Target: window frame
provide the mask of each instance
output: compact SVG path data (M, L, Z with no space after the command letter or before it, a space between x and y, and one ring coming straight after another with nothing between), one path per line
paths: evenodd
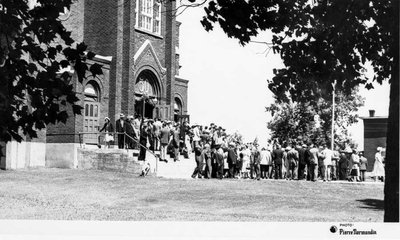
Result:
M161 35L161 3L157 1L155 1L153 5L153 22L153 32L159 35ZM158 30L154 29L156 28L156 22L158 22ZM158 11L158 13L156 16L156 11L154 11L157 7Z
M135 13L135 28L142 31L161 37L161 30L162 18L161 14L162 8L162 3L157 0L136 0ZM156 15L157 11L155 10L158 9L158 14ZM158 25L156 29L156 24Z

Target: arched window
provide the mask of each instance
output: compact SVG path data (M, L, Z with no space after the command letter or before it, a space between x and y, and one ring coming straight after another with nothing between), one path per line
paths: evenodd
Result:
M181 100L177 97L175 97L174 108L174 113L178 115L181 115L182 113L182 104Z
M85 101L93 101L98 102L99 100L99 91L97 85L97 84L90 82L85 86L84 93L85 97Z

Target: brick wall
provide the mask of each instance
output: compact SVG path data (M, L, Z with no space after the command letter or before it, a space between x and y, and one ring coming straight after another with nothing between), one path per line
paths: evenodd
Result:
M129 91L129 83L130 59L130 50L131 44L130 40L131 28L132 27L131 22L131 5L130 0L124 0L123 9L122 30L123 32L122 37L122 47L123 51L122 60L122 72L121 93L122 97L121 102L121 111L127 114L128 113L129 97L128 95Z
M175 95L178 95L182 100L183 107L182 112L183 110L182 114L188 114L187 109L188 109L187 105L188 107L188 81L183 79L177 78L175 78Z
M117 65L122 63L122 58L118 55L117 42L122 44L122 40L118 41L118 37L120 37L122 30L118 28L118 21L122 14L119 12L123 6L124 0L106 1L108 0L85 0L84 29L84 42L88 45L88 49L102 56L112 56L113 58L110 69L109 82L109 116L114 123L115 119L115 115L118 114L121 108L120 103L121 91L121 69L117 69ZM122 52L121 46L118 52Z
M179 49L179 45L180 39L179 41L180 32L180 28L181 22L177 21L176 22L175 39L176 39L175 42L176 49L180 50ZM181 53L177 52L175 54L175 75L179 75L180 64L179 62L180 58L179 54Z
M99 120L100 128L104 122L104 118L109 115L109 83L110 67L109 62L105 61L93 61L87 60L88 68L92 64L96 62L102 65L103 75L95 77L89 77L81 83L76 79L76 75L73 76L74 81L74 88L77 93L77 97L80 99L79 104L84 107L84 96L83 92L86 84L91 81L94 81L99 88L100 94L100 113ZM47 143L80 143L79 135L70 135L79 132L83 132L83 115L74 115L71 106L66 107L69 117L66 123L49 124L47 127ZM88 71L88 77L90 74Z
M167 68L167 74L166 72L167 77L166 90L166 103L173 106L173 100L175 89L174 83L175 73L175 57L176 37L175 33L176 29L176 22L175 24L176 19L174 13L176 6L175 0L166 5L166 23L165 39L166 43L165 56L165 60L170 64ZM172 117L173 113L173 109L171 106L170 114Z
M65 18L62 22L66 29L71 32L71 37L78 43L84 41L84 21L85 1L81 0L82 1L77 1L71 6L69 16ZM61 135L55 136L52 134L69 134L75 132L75 118L72 111L72 107L66 107L69 117L66 123L49 124L47 127L47 131L46 134L48 134L46 142L50 143L55 142L65 143L70 142L75 142L74 136L70 135ZM77 85L76 77L73 77L74 87L78 86Z
M84 41L88 46L89 50L93 51L97 54L105 56L111 56L115 55L116 48L117 26L118 9L118 5L121 1L93 0L84 0L84 6L85 10L84 17Z
M68 105L63 109L67 110L68 118L66 122L67 123L63 123L59 122L55 124L51 124L47 125L47 133L46 142L49 143L72 143L76 141L74 135L70 135L76 132L75 125L75 117L73 113L72 108L72 107Z
M70 10L70 14L67 18L62 18L63 20L63 24L68 31L71 31L71 36L75 41L79 43L83 41L84 37L84 17L85 5L83 0L78 0L80 1L76 1L73 5L72 4Z
M141 30L135 29L136 17L135 13L136 1L124 0L109 1L105 0L81 0L72 5L70 18L65 21L66 27L73 31L73 35L79 41L84 41L88 46L88 50L103 56L112 56L112 60L108 68L105 85L103 83L101 93L107 92L107 99L101 102L101 126L105 116L109 116L114 124L119 113L134 114L134 87L137 77L143 69L151 69L159 80L161 87L161 98L160 105L166 106L169 111L169 116L173 116L173 107L167 106L173 106L175 93L179 93L183 99L185 112L187 112L187 84L176 83L175 76L179 71L179 55L175 53L175 49L179 44L179 29L180 23L176 21L173 11L176 2L167 1L162 5L161 30L160 36ZM49 126L49 133L69 133L83 131L83 116L77 116L69 119L66 125ZM150 41L158 60L165 71L160 69L153 56L144 56L139 63L134 63L133 59L136 52L146 40ZM61 141L72 142L78 142L77 137L65 137ZM83 92L83 86L75 85L77 92ZM49 142L58 142L57 138L50 137ZM80 95L82 104L84 96Z

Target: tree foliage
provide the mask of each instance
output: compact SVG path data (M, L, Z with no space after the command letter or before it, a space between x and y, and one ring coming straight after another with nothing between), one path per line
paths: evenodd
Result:
M201 22L206 30L213 30L213 23L218 23L228 36L238 38L241 44L246 44L260 31L270 29L274 34L272 40L272 48L274 52L279 53L286 67L274 70L275 75L269 85L270 90L281 100L286 100L288 92L293 101L301 101L312 97L316 99L331 92L331 84L336 80L338 90L350 94L352 89L361 83L368 87L372 87L365 74L364 64L370 60L376 74L375 80L379 83L390 78L393 67L393 58L397 54L395 50L397 46L394 36L398 30L396 22L396 1L346 0L331 1L327 0L302 0L298 1L282 0L260 1L253 0L245 1L229 1L218 0L211 1L205 9L206 15Z
M243 137L240 133L236 131L236 132L233 133L228 135L226 139L228 143L229 142L233 142L239 145L243 144Z
M218 23L229 37L237 38L241 44L247 44L259 31L270 29L273 34L271 46L274 52L280 55L286 67L279 69L274 69L274 76L269 82L269 88L276 96L279 101L288 101L288 96L295 102L317 101L321 96L329 96L332 90L332 82L337 81L336 89L346 94L350 94L354 87L362 84L369 89L373 87L373 82L381 83L386 79L391 84L387 142L385 193L385 221L399 222L399 149L399 128L398 124L399 110L399 0L393 0L382 1L378 0L269 0L265 1L253 0L240 0L236 1L222 0L211 0L205 10L206 14L200 22L207 31L212 30L214 24ZM375 78L371 81L365 76L364 64L369 60L375 72Z
M282 102L276 101L265 109L271 112L273 119L267 124L272 133L272 138L278 139L282 142L289 142L294 140L306 143L313 142L319 144L331 142L332 112L332 102L321 97L314 106L309 102ZM346 95L342 93L337 93L335 100L335 138L334 138L336 146L343 146L352 142L351 136L348 130L349 126L357 121L356 111L363 105L364 99L355 91L350 95Z
M93 52L86 53L86 45L82 43L75 43L71 37L71 33L66 30L59 18L60 14L72 4L72 0L39 0L35 1L19 0L0 1L0 4L0 124L0 141L8 141L12 139L21 141L24 135L36 137L36 130L44 128L48 123L66 122L68 116L66 108L71 105L74 114L80 114L81 109L69 71L59 71L69 67L74 70L81 83L88 71L94 75L102 73L100 64L93 64L89 69L85 61L94 57Z

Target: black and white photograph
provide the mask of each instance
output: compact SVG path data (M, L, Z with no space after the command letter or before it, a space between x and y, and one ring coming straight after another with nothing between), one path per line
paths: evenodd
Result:
M98 239L131 239L231 239L304 238L329 239L354 238L393 239L400 234L399 215L399 0L53 0L0 0L0 225L0 239Z

